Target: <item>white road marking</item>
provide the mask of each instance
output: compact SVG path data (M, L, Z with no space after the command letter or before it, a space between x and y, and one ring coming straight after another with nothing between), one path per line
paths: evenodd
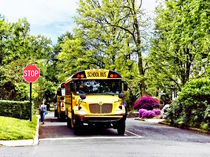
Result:
M133 132L126 130L126 132L135 136L139 138L143 138L143 137Z
M101 136L99 137L68 137L64 138L66 137L62 138L50 138L38 139L41 141L51 141L66 140L81 140L96 139L130 139L143 138L140 136Z

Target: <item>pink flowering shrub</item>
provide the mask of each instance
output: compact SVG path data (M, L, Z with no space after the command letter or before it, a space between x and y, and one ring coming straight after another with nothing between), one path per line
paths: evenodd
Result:
M160 115L161 113L160 109L153 109L153 111L155 114L156 115Z
M148 115L147 110L146 111L142 113L142 117L140 118L147 118Z
M154 98L150 96L143 96L139 98L135 101L134 105L134 109L140 109L153 110L155 108L159 108L159 103L158 99Z
M150 110L143 109L139 109L138 116L142 118L152 118L156 116L156 115L160 115L161 113L162 112L158 109Z
M155 115L154 111L148 111L147 114L147 118L151 118L155 117Z
M139 117L144 118L151 118L155 117L155 113L153 111L149 110L143 110L145 111L141 110L143 111L141 116Z
M147 112L147 110L145 109L139 109L138 116L141 117L143 116L141 115L145 112Z

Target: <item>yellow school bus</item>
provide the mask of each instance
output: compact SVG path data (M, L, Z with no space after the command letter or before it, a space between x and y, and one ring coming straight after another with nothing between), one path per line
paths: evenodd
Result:
M62 120L65 120L66 117L65 110L66 112L65 108L66 110L65 101L65 83L61 83L61 84L57 91L57 102L55 110L55 117L57 117Z
M77 134L80 129L84 126L101 126L109 128L116 128L119 135L124 135L125 131L125 124L127 112L123 97L124 96L122 92L123 90L127 90L127 84L122 82L122 78L119 73L113 71L101 69L97 69L95 70L87 70L78 72L74 74L66 80L65 85L65 94L64 98L66 107L67 126L74 129L74 133Z

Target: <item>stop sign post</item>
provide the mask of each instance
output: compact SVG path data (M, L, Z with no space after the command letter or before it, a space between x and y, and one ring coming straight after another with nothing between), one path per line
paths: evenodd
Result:
M38 79L40 75L40 71L39 68L38 68L34 65L27 65L23 70L23 77L25 81L30 83L30 122L32 119L32 82L34 82Z

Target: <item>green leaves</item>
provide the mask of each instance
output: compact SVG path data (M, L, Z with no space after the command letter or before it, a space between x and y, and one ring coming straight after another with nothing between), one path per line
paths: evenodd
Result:
M26 19L21 19L17 21L19 22L13 23L8 23L0 18L0 75L0 89L1 93L0 95L0 99L21 100L29 100L29 84L24 81L22 75L22 71L24 67L28 64L35 64L39 67L40 71L40 78L43 78L44 81L42 82L37 81L37 82L33 84L33 100L37 101L41 99L42 100L47 90L53 90L48 88L48 86L42 86L48 81L44 78L48 75L47 72L48 62L50 59L52 51L51 41L45 37L40 35L34 36L29 34L30 26ZM40 86L44 88L44 90L38 90L35 86Z
M92 1L88 0L80 0L80 5L78 9L78 15L75 19L77 26L74 30L74 35L73 39L67 39L61 47L62 49L57 57L59 61L57 67L60 71L58 80L62 82L73 73L80 70L95 68L103 68L116 71L122 74L123 78L127 81L131 82L130 91L131 89L134 95L143 94L139 91L144 87L139 85L140 81L144 82L142 58L141 50L145 50L147 46L144 41L146 36L141 37L139 32L140 27L146 30L145 26L146 22L141 18L143 15L139 8L134 1L114 0L113 1L105 0L100 1L96 0ZM145 30L140 32L145 35Z
M170 0L165 2L164 7L160 5L156 12L158 14L155 20L155 37L153 40L148 60L150 69L147 74L156 87L159 88L166 89L171 86L180 90L185 83L192 78L197 78L205 76L209 76L208 68L210 64L209 59L210 53L210 47L208 43L210 38L209 32L210 30L209 17L207 17L208 9L208 2L203 0L181 1ZM162 86L156 84L157 81L153 80L154 77L158 78L158 80L162 82Z
M203 79L195 79L187 83L182 89L178 97L178 99L171 104L169 112L168 120L176 125L180 125L178 120L182 119L182 126L192 127L196 127L208 130L210 129L208 124L210 124L210 89L209 91L210 84L210 80L205 78L201 78Z

